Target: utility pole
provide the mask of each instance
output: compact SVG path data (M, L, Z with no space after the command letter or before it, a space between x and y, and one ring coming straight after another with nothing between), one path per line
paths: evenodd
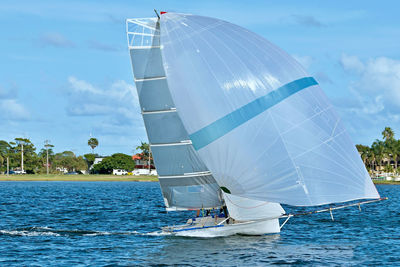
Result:
M9 176L9 157L7 157L7 176Z
M45 140L46 156L46 172L48 176L49 174L49 165L48 152L48 148L52 146L48 143L50 142L49 140Z
M22 174L24 171L24 165L23 163L24 159L23 154L24 156L24 149L23 145L27 143L23 140L18 140L17 143L21 145L21 170Z
M151 148L149 143L149 176L151 172Z
M23 159L24 153L23 146L24 144L25 143L21 142L21 170L23 174L24 170Z

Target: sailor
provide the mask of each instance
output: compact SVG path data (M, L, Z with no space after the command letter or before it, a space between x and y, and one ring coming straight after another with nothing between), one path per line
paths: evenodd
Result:
M225 218L228 218L228 211L226 206L224 204L223 209L223 211Z

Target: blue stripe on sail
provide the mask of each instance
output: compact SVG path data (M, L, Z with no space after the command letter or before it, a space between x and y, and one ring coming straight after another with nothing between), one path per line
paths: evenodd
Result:
M206 146L256 116L282 101L292 95L308 87L318 84L313 77L305 77L286 84L271 92L241 107L205 127L195 132L189 136L196 151Z

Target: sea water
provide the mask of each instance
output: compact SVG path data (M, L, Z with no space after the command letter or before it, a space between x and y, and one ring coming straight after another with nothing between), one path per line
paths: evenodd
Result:
M137 265L238 266L263 266L271 264L342 265L361 265L400 266L400 185L381 185L377 187L381 195L389 197L389 200L362 206L361 212L355 207L334 211L332 221L329 213L325 213L293 218L285 225L280 234L263 236L234 236L214 238L186 238L162 234L159 230L162 226L184 223L188 217L193 216L193 212L173 212L167 213L164 209L158 183L148 182L0 182L0 266L53 265L61 266L84 265L104 266L109 265L131 266ZM283 207L289 212L300 211L289 207Z

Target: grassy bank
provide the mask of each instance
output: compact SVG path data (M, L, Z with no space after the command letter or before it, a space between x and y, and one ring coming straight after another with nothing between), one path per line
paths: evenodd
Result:
M379 180L374 180L374 182L373 180L374 184L387 184L400 185L400 182L393 181Z
M158 178L155 176L134 176L128 175L123 176L109 175L61 175L49 174L51 175L39 174L13 175L7 176L3 174L0 174L0 181L144 181L142 182L151 181L158 181Z

